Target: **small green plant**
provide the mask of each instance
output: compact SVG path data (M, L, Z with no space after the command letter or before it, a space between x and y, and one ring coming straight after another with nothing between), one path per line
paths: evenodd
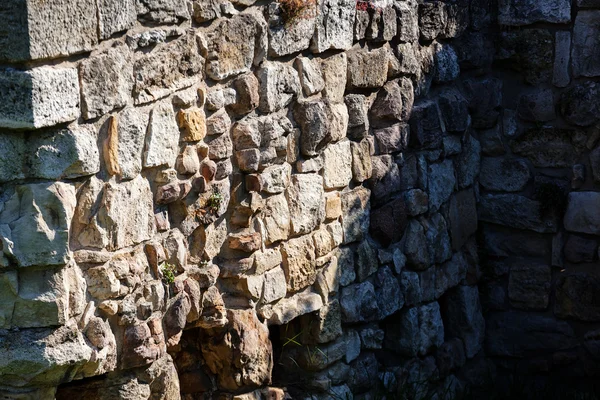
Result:
M210 212L216 213L219 209L223 200L223 196L218 190L216 187L213 187L213 191L211 195L208 199L206 204Z
M170 284L174 282L176 269L175 265L170 264L164 261L161 265L161 270L163 277L164 278L162 278L165 283Z

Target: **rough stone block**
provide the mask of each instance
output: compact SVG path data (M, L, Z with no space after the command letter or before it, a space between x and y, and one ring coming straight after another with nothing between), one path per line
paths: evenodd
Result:
M323 187L323 178L315 174L294 174L291 180L291 184L287 191L287 196L291 218L292 235L311 233L325 218L325 199Z
M528 165L524 160L495 157L483 157L481 164L480 183L486 189L492 191L515 192L523 190L532 177Z
M456 251L460 249L477 230L478 225L477 214L476 201L473 189L469 189L455 193L451 198L448 212L449 216L450 233L452 242L452 248Z
M499 12L498 21L501 25L516 26L520 26L532 24L537 22L562 23L569 23L571 20L571 0L553 0L540 2L536 0L529 0L525 1L515 0L501 0L499 3Z
M160 103L155 106L150 115L147 135L145 143L144 157L143 162L144 167L153 167L165 165L173 168L179 149L179 142L180 134L172 106L168 103ZM197 151L195 147L187 147L186 150L190 148L195 159L198 159Z
M137 0L137 9L140 19L153 23L160 23L164 24L179 23L190 18L187 1L183 0Z
M95 0L85 0L74 2L67 0L50 0L42 2L34 0L11 0L4 3L0 8L0 15L5 22L0 30L0 59L11 61L19 61L58 57L89 51L98 43L98 33L97 6Z
M352 179L352 157L350 141L346 140L335 144L329 145L323 152L323 160L324 164L323 175L323 182L326 189L342 188L348 185Z
M370 205L369 201L371 192L362 186L358 186L352 190L346 192L341 195L342 207L342 224L344 232L344 244L362 240L368 228L370 219Z
M110 38L115 33L127 30L135 24L137 15L136 8L136 0L100 0L98 3L99 29L101 40Z
M600 193L596 192L571 192L568 197L568 201L567 210L564 217L564 225L566 230L573 232L584 233L596 235L600 235Z
M595 61L600 55L600 11L596 10L591 10L587 11L580 11L576 18L573 33L572 64L574 77L584 76L589 77L600 76L600 66Z
M353 27L355 18L356 4L354 0L317 0L317 11L315 31L310 48L315 53L321 53L329 49L346 50L352 47L353 41Z
M382 87L385 83L387 79L389 59L389 51L385 46L376 50L370 51L366 49L357 48L352 50L347 53L348 60L347 85L349 89L370 88L375 88Z
M485 329L485 324L479 299L479 292L476 286L459 286L450 292L442 299L442 313L447 334L452 337L457 337L461 338L465 346L465 351L467 358L471 358L475 356L482 347L484 341Z
M512 306L516 308L525 309L536 309L543 310L548 306L551 284L551 267L546 264L529 263L524 260L520 260L511 266L510 270L508 290L508 295Z
M279 57L302 51L308 48L315 31L315 19L317 12L316 2L306 2L307 6L300 11L300 15L295 16L291 22L284 19L280 3L269 3L268 12L269 34L269 54L274 57Z
M556 301L554 307L554 313L560 318L574 318L578 320L590 322L596 322L600 320L600 305L595 295L600 287L600 281L597 276L584 273L578 273L571 275L561 276L556 283Z
M516 194L486 194L481 197L478 209L480 220L520 229L526 229L541 233L557 232L557 224L556 217L552 215L547 217L542 215L539 202ZM565 226L567 226L567 220L565 217Z
M60 123L72 121L79 117L79 82L76 68L62 68L40 67L25 71L20 71L12 69L0 69L0 96L3 100L0 104L0 127L19 129L35 129L55 125Z
M25 178L24 164L28 154L25 137L25 135L17 133L13 134L5 133L0 133L0 182L6 182Z
M113 175L117 175L126 180L135 178L141 171L144 142L149 119L148 111L143 109L135 108L128 108L121 113L118 117L114 117L109 121L108 130L108 136L104 144L104 159L109 173Z
M427 354L432 349L441 346L444 341L444 323L441 317L439 304L434 302L401 311L396 320L386 326L385 346L390 349L400 354L411 357Z
M288 292L293 293L313 284L316 278L315 249L311 235L306 235L301 237L290 240L282 245L281 250L283 258L283 268L285 272L288 286Z

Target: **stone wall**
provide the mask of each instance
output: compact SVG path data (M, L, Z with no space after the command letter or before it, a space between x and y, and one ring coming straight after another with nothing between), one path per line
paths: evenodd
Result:
M600 149L597 142L600 135L600 88L597 81L600 76L600 2L582 0L524 1L500 0L498 4L499 31L495 37L497 44L493 74L498 81L498 100L496 106L501 115L479 132L482 151L481 163L479 217L480 221L479 240L483 270L482 298L487 317L486 353L498 360L499 372L516 375L551 376L553 382L570 381L581 386L581 380L598 377L598 325L600 314L597 246L599 209Z
M497 370L510 372L518 358L546 373L553 365L570 367L584 350L594 355L596 310L594 263L599 220L593 185L599 163L594 161L598 96L593 77L598 72L598 18L592 0L570 8L562 1L493 4L486 0L440 2L331 0L260 2L249 0L18 0L0 6L0 99L0 395L12 399L164 399L195 398L284 399L283 386L292 398L358 398L400 392L412 398L452 398L489 389ZM569 325L573 317L586 324Z

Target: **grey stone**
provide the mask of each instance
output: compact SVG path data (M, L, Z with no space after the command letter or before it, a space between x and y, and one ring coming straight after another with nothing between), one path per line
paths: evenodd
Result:
M375 138L376 146L376 154L387 154L396 153L404 150L408 147L408 143L410 130L408 125L403 123L399 123L386 128L377 129L372 132Z
M375 277L375 289L379 313L378 319L383 319L391 315L403 307L404 303L404 297L397 279L389 268L384 266L377 271L377 275Z
M480 166L480 157L481 149L479 141L473 137L469 137L463 147L462 153L457 157L456 164L456 176L459 189L463 189L474 184L476 178L479 174Z
M371 153L371 145L368 139L364 139L360 143L352 142L351 141L352 162L352 168L353 180L358 183L368 180L372 175L372 165L370 151Z
M19 61L52 58L90 51L98 42L98 23L96 2L92 0L85 0L74 4L67 0L52 0L41 4L33 0L19 0L6 3L0 12L3 20L8 22L0 33L0 59L11 61Z
M442 304L442 313L444 321L444 326L449 336L461 338L465 346L465 353L468 359L474 357L481 349L484 341L485 329L485 322L482 313L477 286L459 286L451 291L444 298Z
M323 173L323 182L325 189L343 188L349 184L352 179L352 157L350 141L346 140L335 144L330 144L323 152L323 160L324 164Z
M599 104L600 94L600 86L592 82L584 82L572 86L564 91L561 96L559 104L561 114L568 122L578 126L589 126L595 124L599 119L600 108Z
M356 250L355 266L356 272L357 277L359 282L365 281L368 277L377 272L379 265L377 261L377 257L375 248L371 244L368 240L363 240L358 246Z
M361 140L368 134L369 126L369 121L367 111L366 97L364 95L354 94L348 94L344 99L348 109L349 119L347 137L353 140Z
M557 232L557 222L555 217L544 218L541 213L539 202L516 194L486 194L480 197L480 203L478 208L479 220L521 229L526 229L541 233Z
M553 93L551 89L540 89L532 92L523 94L519 99L517 110L519 117L527 121L534 121L545 122L550 121L556 118L555 111Z
M504 312L491 314L486 321L487 333L485 343L487 354L498 356L521 357L529 352L542 351L554 351L569 348L575 344L575 335L573 330L567 322L557 320L552 317L520 312Z
M300 77L300 81L305 95L308 96L315 94L323 90L325 84L320 67L315 60L304 57L298 57L294 63Z
M341 289L340 299L340 303L342 311L342 321L346 323L357 322L372 321L377 319L379 314L379 310L374 286L371 282L367 281L366 282L354 284Z
M385 347L402 355L412 357L425 355L432 349L441 346L444 341L444 324L441 317L439 304L435 302L404 310L400 313L396 320L386 325Z
M577 133L577 131L550 127L543 127L541 128L532 128L524 133L522 136L512 142L510 147L515 154L528 158L534 166L543 168L548 167L554 168L563 167L570 167L578 160L578 149L572 144L572 139Z
M133 57L127 46L122 45L111 48L107 51L84 60L80 66L82 112L84 119L92 119L103 115L115 109L127 105L130 100L133 86Z
M571 32L567 31L557 31L555 37L555 53L553 77L552 83L556 86L562 88L568 86L570 82L570 75L569 70L571 47Z
M483 157L481 164L480 183L485 189L493 191L515 192L523 190L532 177L528 166L525 161L518 159L512 159L496 157Z
M583 233L596 235L600 234L600 193L594 192L571 192L568 197L568 203L566 212L564 218L564 225L566 230L573 232Z
M489 78L487 79L469 79L464 82L467 100L469 101L469 109L471 112L473 127L479 129L488 129L494 127L499 117L499 108L502 102L502 96L498 94L502 92L503 83L499 79Z
M376 325L367 325L367 326L359 330L359 332L363 348L368 349L382 349L385 333L385 331Z
M4 254L16 259L17 264L24 267L38 265L65 265L71 257L69 246L69 230L76 206L75 188L69 184L58 182L56 183L42 183L17 186L15 192L0 213L0 238ZM38 206L43 203L43 207Z
M454 190L456 183L456 179L454 173L454 167L451 160L448 159L440 163L432 164L428 167L428 178L429 188L428 192L429 198L429 205L430 211L434 212L438 210L442 204L448 200Z
M398 39L403 42L415 42L419 36L418 13L418 6L417 2L411 1L404 2L397 2L393 4L396 9L398 22L397 35Z
M300 144L301 153L306 156L315 156L319 154L321 149L325 147L332 139L332 127L333 113L331 103L319 99L303 102L299 102L295 105L293 110L295 119L299 124L301 129Z
M478 224L476 202L475 195L473 189L468 189L456 193L451 197L448 211L449 219L448 221L452 243L452 249L456 251L460 249L477 230Z
M600 76L600 66L593 62L600 54L600 12L596 10L582 10L577 14L573 31L572 64L574 78L575 77L583 76L588 77Z
M347 85L349 89L376 88L383 86L387 79L389 60L389 51L385 46L376 50L370 51L359 48L351 50L347 53L348 61L348 73L347 75L348 81Z
M503 227L499 225L492 225L484 223L481 226L482 243L485 243L485 250L489 255L497 257L517 256L524 257L543 257L547 254L551 253L550 239L547 235Z
M178 23L190 18L189 11L185 0L137 0L137 8L140 19L154 23Z
M100 39L108 39L115 33L127 30L135 24L137 18L136 5L136 0L100 0L98 4L99 25Z
M454 49L451 45L438 45L434 54L435 66L435 71L434 82L441 83L450 82L456 79L460 74L460 69L457 55Z
M420 189L412 189L404 193L404 200L406 204L407 210L409 215L414 216L426 213L429 208L429 201L427 193L426 193Z
M464 96L455 88L451 87L443 90L440 94L438 103L444 123L444 126L447 131L454 132L463 132L468 128L470 121L468 106L468 103Z
M378 122L381 120L403 120L403 92L397 81L390 81L385 84L382 89L378 92L377 96L372 105L370 111L371 121Z
M342 193L341 197L342 205L342 225L344 232L344 244L362 240L368 229L370 218L370 191L362 186L359 186L349 191Z
M594 262L598 246L596 240L586 238L581 236L570 234L564 245L564 255L567 261L574 263Z
M346 53L340 53L328 57L321 60L321 68L324 81L324 87L323 91L324 97L335 103L342 103L344 99L344 94L347 81L347 71L348 61Z
M329 49L346 50L351 49L353 42L353 27L355 16L356 5L354 1L348 0L319 0L317 3L316 25L310 48L315 53L321 53Z
M26 71L20 71L13 69L0 69L0 96L4 99L0 104L0 127L19 129L36 129L74 120L79 117L79 83L76 68L61 68L39 67Z
M441 147L444 128L441 119L440 111L436 102L428 100L422 100L414 105L412 112L412 116L410 120L411 134L411 145L421 149L435 149Z
M562 24L571 22L571 2L567 0L552 0L541 3L534 0L521 1L515 0L501 0L499 3L499 12L498 21L501 25L516 26L520 26L532 24L538 22L545 22Z
M494 128L485 130L480 132L479 136L482 152L482 154L489 156L495 156L502 155L506 153L503 142L502 137L500 130L500 126L498 123Z
M179 151L179 140L180 134L172 106L168 103L160 103L155 106L150 115L147 137L146 138L143 163L144 167L155 167L165 165L169 167L173 167ZM194 146L193 150L197 160L197 152Z
M424 3L419 5L419 26L422 40L430 41L436 39L445 30L447 21L447 16L444 2L439 1L433 1L435 2Z
M0 182L6 182L25 178L24 164L27 157L27 148L24 134L3 132L0 136Z
M149 119L147 111L136 108L128 108L119 115L117 132L113 132L109 130L109 137L105 145L104 155L105 161L110 164L109 168L110 173L117 174L123 179L134 179L141 171L144 142ZM107 161L107 157L111 159L110 163Z
M554 307L554 314L560 318L572 318L583 321L592 322L596 322L600 320L600 305L595 296L600 285L600 280L595 276L584 273L578 273L570 275L561 276L556 283L555 294L556 292L556 299Z
M285 20L285 16L280 3L269 3L268 10L269 38L269 54L274 57L279 57L302 51L308 48L315 31L315 17L317 13L317 6L316 2L311 2L301 9L298 15L294 15L291 20Z
M526 82L533 85L537 85L551 81L553 72L553 58L547 55L552 54L554 50L554 35L549 29L528 29L526 30L516 30L501 33L498 43L500 47L497 53L496 57L501 60L506 60L505 63L512 69L521 72Z
M447 260L452 256L452 252L449 233L448 235L448 228L445 220L440 213L435 213L425 220L423 220L422 224L424 228L427 241L428 251L431 258L430 262L438 264Z
M529 263L525 260L519 260L512 265L510 270L508 290L508 295L512 306L516 308L525 309L538 309L543 310L548 306L551 283L551 269L549 265L536 263Z
M259 107L260 111L266 113L278 111L288 105L300 91L300 84L297 72L291 66L272 62L265 62L257 72L257 76L260 84L259 89L260 100Z
M312 232L325 218L325 200L323 186L323 178L315 174L292 174L291 183L286 193L291 217L291 230L292 234L303 234Z
M49 131L43 134L31 136L26 146L30 148L28 159L28 164L30 168L28 175L32 177L57 180L73 178L95 174L100 171L100 158L97 143L97 133L94 126L82 125L71 129L67 129L56 131Z
M379 365L374 354L370 352L364 352L350 365L351 368L348 379L348 385L352 393L363 392L367 391L371 387L373 379L372 377L377 376ZM352 398L347 395L348 391L342 392L340 391L344 397L342 398Z
M406 229L404 236L405 243L404 244L404 253L406 256L408 264L415 270L426 270L430 265L432 260L429 252L429 248L427 245L427 239L422 225L416 220L410 220Z

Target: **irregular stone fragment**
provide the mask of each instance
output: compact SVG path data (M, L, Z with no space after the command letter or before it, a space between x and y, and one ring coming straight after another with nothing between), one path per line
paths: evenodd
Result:
M191 141L193 142L203 140L207 133L207 125L206 116L203 110L198 108L192 108L185 110L180 110L177 115L177 121L180 128L184 129L185 133L180 140L184 141Z
M24 71L7 68L0 70L0 96L4 99L0 104L0 127L16 129L36 129L72 121L78 118L80 113L79 90L79 82L76 68L53 68L44 66Z
M365 181L372 176L371 150L371 146L368 140L365 139L359 143L351 142L352 162L352 172L354 181L360 183Z
M356 6L355 2L347 0L319 0L317 3L317 10L315 30L310 47L314 53L321 53L330 49L346 50L352 48L353 38L353 28Z
M114 109L125 106L130 100L134 80L133 73L133 58L128 48L123 45L111 48L107 51L85 60L80 64L81 97L82 101L81 105L83 117L89 119L101 116Z
M429 194L429 205L431 211L435 211L445 202L450 198L456 184L456 179L454 175L454 170L452 160L446 160L442 162L430 165L428 169Z
M485 322L482 313L477 286L459 286L451 291L444 298L442 304L442 313L444 320L444 326L448 335L461 338L465 346L465 353L468 359L474 357L481 349L483 344L485 331Z
M342 313L342 321L347 323L350 322L360 322L376 320L379 312L378 304L374 286L370 281L351 285L346 287L341 290L340 298L340 302Z
M368 229L370 218L370 205L369 201L371 192L362 186L359 186L349 191L345 192L341 195L342 209L342 224L344 232L344 244L362 240L365 233Z
M573 75L576 77L582 76L589 77L600 76L600 67L591 60L597 59L600 52L600 23L598 17L600 13L596 10L581 10L577 15L573 31L572 60Z
M421 38L428 41L434 40L445 30L447 22L447 16L443 1L434 1L432 2L424 3L419 5L419 23Z
M207 51L207 75L213 79L219 81L241 73L248 72L253 65L257 65L266 54L267 38L267 25L263 18L253 13L248 12L239 14L229 19L223 19L206 35Z
M264 210L262 214L262 219L265 231L265 244L269 245L280 240L285 240L289 237L291 224L289 206L284 194L280 194L269 197L266 201Z
M155 23L177 23L190 18L190 17L187 5L183 0L138 0L138 14L142 20Z
M350 142L348 141L343 141L336 144L329 145L323 152L323 160L324 164L323 177L323 181L325 189L342 188L348 185L352 178L352 156Z
M246 114L257 108L259 105L259 82L255 75L250 73L241 76L235 79L232 84L236 91L236 102L228 106L237 114ZM223 113L228 119L229 119L227 114Z
M596 276L583 273L572 274L574 275L561 276L556 284L556 301L554 307L554 313L560 318L574 318L579 320L591 322L600 320L600 308L597 300L594 295L599 286L600 282Z
M546 218L542 216L539 202L516 194L486 194L481 197L478 209L480 220L521 229L526 229L541 233L550 232L555 232L557 229L557 222L554 216Z
M259 109L265 113L275 112L287 106L300 91L300 86L298 74L291 66L279 63L271 62L264 62L257 73L258 79L260 84L259 89L260 96Z
M364 95L350 94L345 96L344 100L348 110L349 119L347 137L352 140L361 140L368 134L369 126L369 120L367 110L366 98Z
M286 274L286 279L288 286L288 292L293 293L303 289L308 286L313 284L316 278L315 251L313 240L309 234L298 238L292 239L282 245L281 250L283 258L283 268Z
M311 292L309 288L304 291L297 293L289 297L283 299L273 305L267 305L260 310L261 316L266 319L269 325L283 325L302 315L316 311L323 307L323 302L322 298L319 294Z
M262 299L263 303L271 303L285 297L287 293L287 287L285 278L285 274L282 268L277 267L273 269L266 272L264 276L264 283Z
M323 178L315 174L294 174L291 180L291 184L287 191L287 197L291 218L291 230L293 235L310 233L321 223L325 220L325 200L323 186Z
M316 60L303 57L298 57L294 63L300 77L300 80L305 96L310 96L319 92L324 89L325 83L320 68L316 61Z
M402 311L394 321L386 326L385 346L394 351L402 355L413 357L419 355L425 355L430 349L441 346L444 341L444 324L441 317L439 304L436 302L415 307Z
M129 180L135 178L141 172L144 141L149 119L148 113L142 110L135 108L127 108L118 118L114 117L109 123L108 136L104 144L104 157L110 173L119 175L123 179Z
M568 129L562 129L550 127L543 127L541 128L532 128L511 143L511 148L514 153L527 158L532 162L534 166L543 168L548 167L554 168L561 167L570 167L577 162L578 154L578 149L573 144L573 138L577 133L577 131Z
M351 50L347 54L348 59L347 84L347 89L379 88L383 86L387 79L389 60L388 62L389 51L385 46L378 49L371 51L359 48Z
M564 91L561 96L559 104L561 114L569 122L578 126L591 126L599 120L600 106L599 107L600 91L600 86L593 82L586 82L574 85Z

